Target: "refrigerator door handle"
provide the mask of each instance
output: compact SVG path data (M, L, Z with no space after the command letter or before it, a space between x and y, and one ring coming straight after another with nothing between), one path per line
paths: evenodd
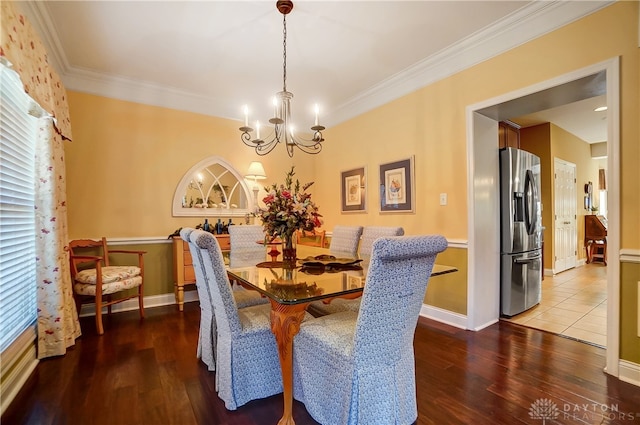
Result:
M527 230L527 234L532 235L536 229L536 217L538 216L537 207L537 194L536 187L532 171L527 169L525 176L525 183L524 192L526 199L524 203L525 211L525 225Z
M537 256L522 258L514 258L514 263L519 264L524 264L533 262L541 258L541 255L535 255Z

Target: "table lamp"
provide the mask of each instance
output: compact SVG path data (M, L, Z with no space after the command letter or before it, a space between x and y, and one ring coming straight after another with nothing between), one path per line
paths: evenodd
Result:
M254 212L257 213L258 209L258 196L259 188L256 180L262 180L266 179L266 174L263 166L260 161L255 161L250 163L247 173L244 178L253 179L254 183L253 189L254 197Z

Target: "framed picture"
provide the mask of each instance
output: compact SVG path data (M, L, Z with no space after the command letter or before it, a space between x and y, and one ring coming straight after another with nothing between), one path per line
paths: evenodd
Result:
M380 212L383 213L405 212L414 213L414 155L407 159L380 165L379 175L380 181Z
M341 173L341 213L356 212L366 212L366 167L362 167L342 172Z

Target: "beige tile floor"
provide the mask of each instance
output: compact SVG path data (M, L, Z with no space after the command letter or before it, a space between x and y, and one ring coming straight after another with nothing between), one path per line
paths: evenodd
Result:
M546 276L542 283L542 298L540 304L527 311L506 320L512 322L562 335L600 346L606 347L606 302L607 298L606 267L601 263L593 263L571 269L553 276Z

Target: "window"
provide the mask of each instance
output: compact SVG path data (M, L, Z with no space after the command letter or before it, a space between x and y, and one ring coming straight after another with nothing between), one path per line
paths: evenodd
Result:
M34 207L35 199L34 160L36 137L37 119L29 114L32 109L41 109L24 91L19 76L7 66L3 59L0 63L0 266L0 347L3 357L3 362L9 361L6 351L17 338L35 325L36 317L36 275L35 252L35 214Z

